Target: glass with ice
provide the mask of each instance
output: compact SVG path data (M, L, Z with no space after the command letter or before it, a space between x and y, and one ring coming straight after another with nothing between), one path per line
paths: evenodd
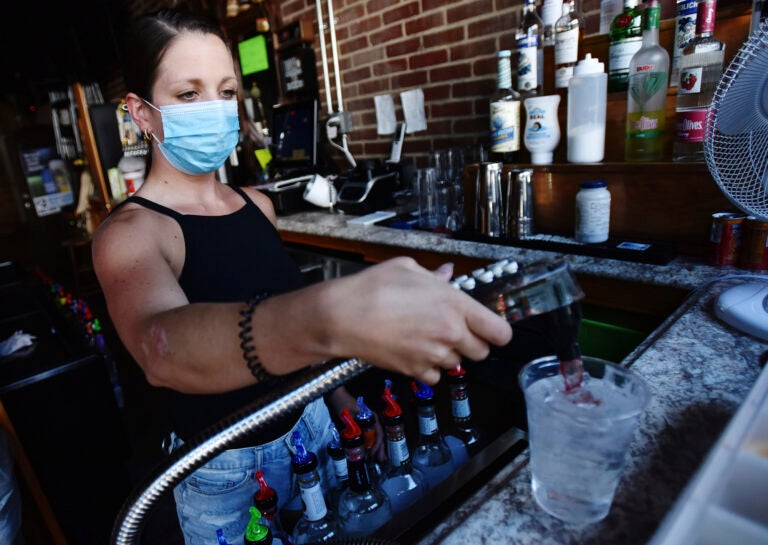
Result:
M649 399L648 387L636 374L611 362L583 356L583 381L579 387L567 393L558 359L553 356L538 359L528 363L520 372L519 381L525 397L529 437L533 495L539 505L551 515L572 524L584 524L601 520L608 514L638 420Z

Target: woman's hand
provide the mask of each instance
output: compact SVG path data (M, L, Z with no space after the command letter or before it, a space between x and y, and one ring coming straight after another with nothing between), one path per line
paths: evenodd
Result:
M333 333L329 341L337 357L357 356L376 366L409 375L432 385L440 379L440 368L449 369L455 367L463 356L473 360L482 360L489 354L489 344L504 345L510 341L512 334L511 326L502 318L448 283L453 271L452 264L443 265L436 272L423 269L411 258L396 258L366 269L360 273L329 282L327 293L323 294L324 310L321 318Z

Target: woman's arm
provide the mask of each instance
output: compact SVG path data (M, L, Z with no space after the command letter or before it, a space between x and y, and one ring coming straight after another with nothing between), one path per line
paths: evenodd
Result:
M278 376L330 358L359 357L377 366L405 374L433 384L439 380L441 368L451 368L459 362L461 355L477 360L486 357L490 343L504 345L511 337L511 328L504 320L447 283L451 270L434 273L420 267L411 258L399 258L371 267L359 273L267 299L255 308L251 321L254 349L267 372ZM208 393L232 390L255 382L244 360L238 335L243 303L189 304L180 287L171 263L182 262L168 254L176 247L168 240L181 234L173 220L145 212L138 222L140 211L126 210L103 225L94 240L94 265L108 303L109 313L124 344L143 369L151 384L190 393Z

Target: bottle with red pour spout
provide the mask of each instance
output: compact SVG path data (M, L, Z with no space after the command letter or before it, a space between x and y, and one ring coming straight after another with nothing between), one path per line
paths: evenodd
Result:
M375 425L376 423L374 414L366 404L362 395L357 400L358 411L354 418L361 430L365 452L365 458L368 468L369 476L372 482L379 482L382 476L382 469L379 463L375 459L372 451L377 439L377 435Z
M278 498L277 493L273 488L268 485L262 470L257 470L255 474L255 478L259 484L259 489L253 496L253 505L262 513L262 522L269 528L273 538L273 543L284 545L292 545L289 536L283 528L278 511Z
M341 493L339 502L338 513L343 531L349 537L365 537L370 535L389 520L392 515L392 507L390 499L379 485L371 481L365 459L365 452L362 431L348 409L344 408L339 416L346 426L341 433L341 439L346 453L349 475L349 487Z
M452 454L439 428L434 397L434 392L430 386L420 381L411 381L411 389L415 398L419 427L419 438L412 455L413 465L424 473L430 485L434 485L442 481L451 473L454 466Z
M477 443L479 438L479 434L472 420L472 413L466 375L467 373L459 362L456 367L447 371L451 402L451 411L454 427L454 432L464 443L468 447Z
M424 497L429 487L425 477L419 469L413 467L402 420L402 409L395 399L391 391L391 382L386 380L382 398L386 405L382 413L387 445L389 464L385 474L385 478L381 486L392 502L393 513L397 513L408 507L418 500Z
M294 545L300 545L317 542L327 541L340 536L340 529L336 520L327 508L323 494L320 477L317 471L318 461L316 455L304 447L302 438L298 431L292 432L292 438L296 453L292 456L291 463L292 468L297 477L304 509L303 515L299 520L293 530L292 541Z

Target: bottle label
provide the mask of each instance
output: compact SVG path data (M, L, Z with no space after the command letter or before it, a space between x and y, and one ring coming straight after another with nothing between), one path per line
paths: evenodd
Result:
M702 109L689 110L677 112L677 130L676 137L677 141L693 143L699 143L704 141L705 125L707 112L707 108L700 108Z
M642 37L632 37L624 40L611 43L609 50L609 74L622 73L628 73L631 57L639 50L642 45Z
M458 418L467 418L471 416L471 410L468 397L463 399L452 399L452 413L453 417Z
M319 483L307 488L301 488L301 496L304 507L304 511L306 518L310 521L316 521L325 517L327 513L327 510L321 487Z
M565 88L569 86L569 82L573 75L573 66L564 66L556 69L555 76L555 88Z
M578 59L578 51L579 29L578 26L570 30L562 32L557 32L555 40L555 61L556 65L570 63L576 63Z
M713 0L703 0L698 6L696 21L696 34L711 33L714 31L716 2Z
M690 68L687 68L680 71L680 77L678 94L689 94L701 92L702 77L703 71L703 67L694 67Z
M492 102L490 106L491 126L491 140L493 152L513 152L519 150L520 100L514 100L512 101L506 101Z
M609 231L610 213L610 196L606 198L579 200L576 212L576 231L580 237L585 237L605 235Z
M663 137L665 125L665 121L666 113L664 109L657 111L627 113L627 136L631 138L659 138Z
M348 474L347 461L345 457L340 459L333 459L333 463L335 475L337 479L340 483L348 479Z
M518 51L518 90L527 92L536 89L538 85L538 68L537 64L538 48L538 35L528 36L518 39L517 43Z
M675 36L672 51L672 63L673 75L675 75L678 68L683 49L694 40L696 31L697 9L697 0L678 0L677 5L677 10ZM671 86L678 85L678 78L674 77L670 81Z
M434 414L426 416L419 416L418 420L419 424L419 430L422 435L431 435L435 434L438 430L437 418Z
M387 441L389 462L394 467L401 467L409 458L408 446L404 437L403 439L395 441Z
M647 110L651 111L662 110L663 112L666 97L667 75L667 71L655 71L655 66L651 64L639 64L629 76L628 89L629 111L635 113L641 113Z

